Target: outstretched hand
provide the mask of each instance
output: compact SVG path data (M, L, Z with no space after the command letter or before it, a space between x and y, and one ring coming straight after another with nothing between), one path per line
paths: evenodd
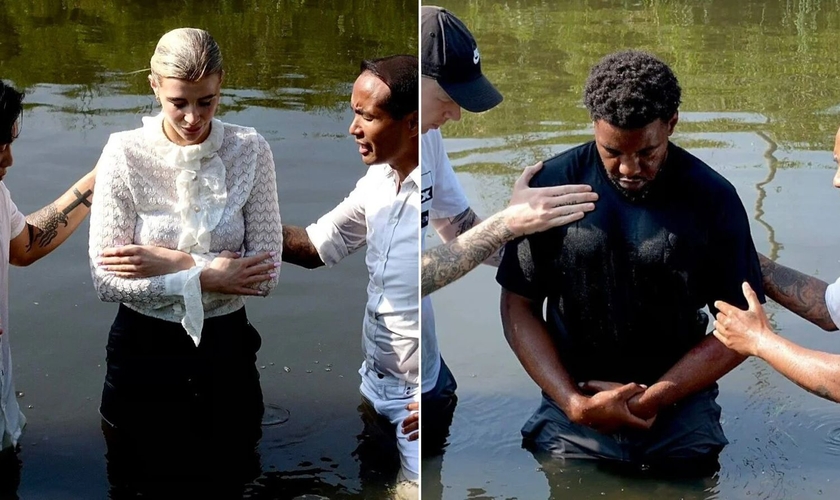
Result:
M275 252L266 252L247 257L239 257L238 253L224 251L203 268L201 275L201 282L202 290L230 294L260 296L264 293L255 288L255 284L263 281L267 281L277 276L275 269L281 265L273 260Z
M584 217L585 213L595 209L594 203L598 198L597 193L592 193L590 185L567 185L533 188L529 186L530 181L543 166L542 161L534 165L526 167L514 185L513 192L509 205L504 211L506 223L516 237L543 231L579 220Z
M775 335L764 310L757 296L748 283L744 282L741 287L748 304L748 310L741 310L723 301L715 301L714 306L719 311L714 322L714 329L713 334L727 347L742 355L751 356L757 355L763 341L769 336Z

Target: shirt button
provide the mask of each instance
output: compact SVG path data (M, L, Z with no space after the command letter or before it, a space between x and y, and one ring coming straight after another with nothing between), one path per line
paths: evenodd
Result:
M195 212L200 212L201 209L200 206L197 205L193 207Z
M390 219L390 223L392 224L396 224L398 222L398 218L397 217L393 217Z
M386 256L385 254L381 254L379 258L380 261L384 262L386 260Z

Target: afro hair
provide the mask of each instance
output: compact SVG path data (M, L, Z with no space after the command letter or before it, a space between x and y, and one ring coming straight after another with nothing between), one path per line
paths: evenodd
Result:
M681 91L676 77L671 69L662 61L650 54L641 51L629 50L607 55L593 67L586 82L584 93L584 103L594 121L603 120L616 127L626 129L635 129L643 127L658 119L669 121L677 111L681 101Z

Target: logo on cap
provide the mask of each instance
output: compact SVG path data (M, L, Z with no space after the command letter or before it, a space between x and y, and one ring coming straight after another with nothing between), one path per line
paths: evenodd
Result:
M446 10L439 7L423 6L421 23L422 39L421 62L423 75L433 78L455 103L468 111L475 112L485 111L499 104L503 97L481 72L480 54L475 39L463 22Z

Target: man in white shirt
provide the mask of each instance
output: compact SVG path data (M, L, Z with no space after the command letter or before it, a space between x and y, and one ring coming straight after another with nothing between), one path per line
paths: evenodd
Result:
M719 301L714 305L720 310L716 317L714 335L728 347L746 356L756 356L764 360L783 375L801 387L818 396L840 403L840 355L805 348L775 334L755 294L748 284L743 283L744 294L749 304L748 310L741 310L725 302ZM831 284L776 263L759 253L765 295L789 310L826 331L836 331L840 325L840 279ZM833 179L833 185L840 189L840 128L835 136L834 157L838 169Z
M16 455L19 439L26 422L17 402L13 383L8 314L8 265L27 266L48 254L64 242L89 213L94 188L95 174L94 170L84 176L56 201L26 217L17 209L4 183L0 182L0 330L0 416L0 438L2 442L0 454L0 496L15 491L19 482L19 462ZM0 181L4 178L9 168L13 166L12 143L20 132L23 93L0 81Z
M410 413L409 405L419 400L419 335L418 230L420 223L420 173L418 168L418 146L417 58L413 56L393 56L362 63L361 72L353 87L351 103L355 116L349 131L356 139L363 162L369 166L367 173L343 202L306 229L283 225L284 247L282 257L284 261L310 268L333 265L366 245L366 263L369 272L368 297L362 329L365 359L359 372L362 378L360 390L365 401L395 426L395 435L401 459L401 478L415 484L419 477L419 452L417 443L401 427Z
M422 368L423 456L434 455L444 446L456 402L454 378L441 357L438 348L430 293L458 279L482 263L499 266L502 245L518 237L576 221L592 210L597 197L587 185L571 185L532 189L527 185L542 165L529 166L515 183L509 206L482 221L471 208L455 175L443 145L439 128L450 120L459 121L462 108L472 112L484 112L501 103L503 97L482 73L480 55L475 39L465 25L450 12L439 7L423 6L421 12L422 77L421 81L422 187L421 241L425 244L425 233L430 223L444 243L422 253Z

